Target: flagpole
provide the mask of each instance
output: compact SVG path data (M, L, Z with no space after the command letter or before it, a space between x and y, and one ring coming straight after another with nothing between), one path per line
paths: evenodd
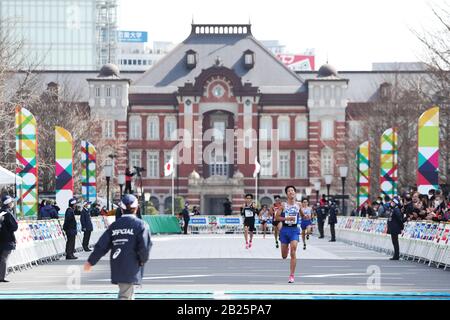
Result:
M256 208L258 208L258 202L257 204L258 198L258 174L256 174L255 183L255 200Z
M174 170L172 173L172 215L174 215Z

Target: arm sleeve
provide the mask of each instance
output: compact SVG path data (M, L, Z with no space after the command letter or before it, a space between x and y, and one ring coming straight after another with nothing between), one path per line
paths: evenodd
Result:
M150 237L150 233L148 227L144 224L141 230L141 231L137 236L137 252L138 258L140 263L143 264L148 261L151 248L152 244Z
M89 257L87 261L92 265L94 266L111 248L111 230L109 227L103 234L100 238L98 242L96 244L93 251Z

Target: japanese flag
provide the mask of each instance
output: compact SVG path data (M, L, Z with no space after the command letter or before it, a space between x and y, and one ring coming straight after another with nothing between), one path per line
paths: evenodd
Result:
M255 179L260 171L261 167L257 160L257 157L255 157L255 169L253 175L253 176Z
M169 158L171 159L165 164L164 168L164 172L165 176L169 176L169 175L173 174L174 170L173 165L173 158Z

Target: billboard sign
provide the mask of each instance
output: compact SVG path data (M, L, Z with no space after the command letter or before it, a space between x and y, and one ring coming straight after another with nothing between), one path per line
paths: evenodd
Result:
M147 32L141 31L118 31L118 38L119 42L127 42L144 43L148 41L148 36Z
M289 68L294 71L314 71L314 64L315 56L311 55L306 55L286 54L277 54L276 56L278 60L279 60L285 65Z

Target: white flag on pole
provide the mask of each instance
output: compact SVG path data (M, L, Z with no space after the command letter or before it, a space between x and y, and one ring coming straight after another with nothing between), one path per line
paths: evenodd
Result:
M173 165L173 158L171 157L169 161L165 164L164 169L164 174L165 176L169 176L169 175L173 174L174 170Z
M257 157L255 157L255 169L253 175L254 178L256 178L261 169L261 167L257 160Z

